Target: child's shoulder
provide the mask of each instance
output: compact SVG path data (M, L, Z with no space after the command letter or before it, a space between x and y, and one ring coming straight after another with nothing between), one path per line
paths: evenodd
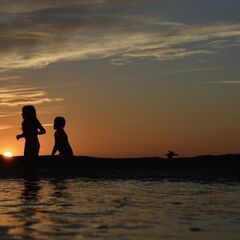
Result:
M66 135L65 131L62 129L57 129L54 134L56 136L61 136Z

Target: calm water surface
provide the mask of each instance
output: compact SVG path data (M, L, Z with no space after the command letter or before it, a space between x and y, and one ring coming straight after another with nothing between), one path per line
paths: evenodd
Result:
M151 181L127 180L100 180L80 179L58 180L51 179L45 180L18 180L0 179L0 239L93 239L233 239L240 239L240 189L238 183L218 184L203 184L191 182Z

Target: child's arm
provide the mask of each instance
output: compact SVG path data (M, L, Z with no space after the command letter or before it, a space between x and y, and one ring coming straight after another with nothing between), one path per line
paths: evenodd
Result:
M56 151L57 153L57 148L55 144L52 151L52 154L50 155L55 155Z
M18 140L25 137L23 133L21 134L16 135L17 140Z
M38 122L38 127L39 131L37 133L38 135L42 135L46 133L46 131L39 121Z
M52 154L50 155L56 155L54 154L58 151L57 142L57 135L56 137L57 133L55 131L54 138L55 142L54 146L52 150Z

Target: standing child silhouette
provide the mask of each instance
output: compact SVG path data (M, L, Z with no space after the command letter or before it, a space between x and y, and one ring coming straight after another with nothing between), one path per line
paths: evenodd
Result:
M56 155L54 154L58 151L60 156L64 158L73 156L73 151L69 143L67 134L65 133L64 129L66 122L64 118L62 117L56 117L54 120L54 130L56 130L54 136L55 140L55 144L52 151L52 155Z
M25 160L34 160L38 157L40 148L40 144L38 139L38 135L41 135L46 133L46 131L41 124L37 118L36 113L35 107L31 105L27 105L22 108L22 116L23 120L22 125L22 134L20 134L16 136L17 140L21 138L25 138L24 156Z

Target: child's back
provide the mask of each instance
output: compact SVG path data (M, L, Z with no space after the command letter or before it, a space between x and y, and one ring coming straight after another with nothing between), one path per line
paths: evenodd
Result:
M71 156L73 155L73 151L69 143L67 134L65 133L64 129L60 129L56 130L56 131L54 135L55 137L55 145L61 156Z
M52 151L52 155L54 155L58 150L61 157L68 157L73 155L73 151L69 143L67 134L65 133L64 128L64 127L66 123L65 119L62 117L56 117L54 121L54 129L56 130L54 136L55 140L55 144Z

